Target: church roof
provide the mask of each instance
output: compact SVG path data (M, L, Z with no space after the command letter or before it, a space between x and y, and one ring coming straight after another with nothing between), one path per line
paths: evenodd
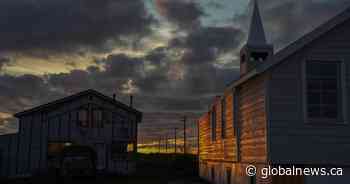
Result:
M229 90L260 74L272 68L280 63L284 61L290 56L298 51L302 49L313 41L330 31L339 25L350 19L350 7L340 13L323 24L294 42L289 45L277 53L269 60L259 65L254 69L250 71L236 80L229 84Z

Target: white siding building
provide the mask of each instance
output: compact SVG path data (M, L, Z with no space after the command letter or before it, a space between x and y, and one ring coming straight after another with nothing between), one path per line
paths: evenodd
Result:
M350 8L347 9L286 47L276 53L273 49L273 45L268 43L265 37L263 22L260 16L257 0L255 0L253 14L247 42L241 50L240 57L240 77L229 85L225 90L222 96L215 99L208 112L199 119L200 145L199 162L200 176L214 184L348 184L350 180L350 126L349 122L350 108ZM294 167L305 169L327 169L324 175L308 173L291 176L279 176L272 174L267 177L260 171L270 166L274 168L282 167L286 169ZM249 176L246 169L253 164L257 170L256 176ZM338 175L334 171L338 169L343 172Z

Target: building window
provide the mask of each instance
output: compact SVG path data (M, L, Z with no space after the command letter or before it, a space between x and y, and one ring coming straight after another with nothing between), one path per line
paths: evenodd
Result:
M306 63L306 104L307 104L306 108L307 118L310 120L340 120L341 116L341 87L340 62L310 61Z
M221 129L221 136L223 139L226 138L226 103L225 99L226 98L222 99L221 104L221 121L222 123L221 126L222 124Z
M251 58L253 61L257 61L261 62L266 60L268 56L268 53L266 52L252 52L251 54Z
M78 112L78 125L81 127L88 127L88 110L86 109L80 109Z
M211 113L211 121L212 137L212 141L215 141L216 139L216 109L214 105L212 112Z
M233 110L232 111L232 117L233 115L232 121L233 131L233 135L236 136L238 132L238 97L237 92L233 92L232 105Z
M101 109L94 109L93 112L93 119L92 126L98 128L103 128L103 116L102 118L103 113Z
M243 53L241 56L241 63L247 62L246 61L246 57Z

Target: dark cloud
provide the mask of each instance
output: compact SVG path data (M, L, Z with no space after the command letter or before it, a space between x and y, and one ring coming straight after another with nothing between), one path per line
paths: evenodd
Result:
M334 16L346 7L350 5L349 1L340 0L334 1L287 1L284 3L277 3L271 0L270 0L265 3L270 5L266 9L264 13L266 14L266 26L270 36L277 47L282 47L291 42L302 36L308 32L312 30L330 18Z
M223 54L237 53L246 35L250 18L248 11L234 18L232 23L237 27L205 27L200 24L200 16L205 15L196 1L184 0L177 1L165 0L157 0L158 10L170 21L179 25L180 29L188 33L172 39L168 46L157 48L151 51L144 57L136 58L121 54L113 55L96 62L100 67L92 66L85 70L74 70L68 73L51 74L41 77L30 75L18 76L0 75L0 112L13 113L37 105L89 88L93 88L109 95L116 93L119 100L128 103L128 98L124 91L128 83L137 89L135 93L135 106L141 110L150 112L169 111L205 111L214 96L222 94L226 84L238 76L238 70L230 68L220 68L215 65L219 56ZM142 35L147 33L147 29L153 20L146 15L142 0L107 0L97 1L91 0L63 1L41 0L19 3L19 0L6 0L0 2L0 48L5 49L23 50L35 48L43 48L62 51L79 46L83 46L101 48L101 44L107 39L116 38L122 35ZM325 1L263 0L260 4L267 34L278 49L303 35L350 4L347 0ZM175 58L172 54L176 49L184 51L180 58ZM0 68L9 63L6 59L0 61Z
M49 92L48 86L43 79L37 76L31 75L14 76L6 75L0 75L0 102L1 100L0 112L14 113L34 105L37 105L47 100L49 95L52 96Z
M120 55L111 55L104 60L100 61L104 64L105 64L105 72L104 70L105 75L109 75L110 76L115 75L116 72L119 78L132 78L140 74L144 69L143 70L144 65L143 60L142 60L138 58L132 58L127 56L123 54L118 54Z
M233 27L204 27L191 33L188 37L186 43L188 47L193 48L203 49L206 48L215 48L219 49L220 52L226 52L231 49L236 48L242 39L242 35L243 35L242 31Z
M230 68L226 69L222 68L218 68L211 65L202 65L200 66L187 67L187 77L185 89L187 94L191 96L195 96L198 94L207 95L211 98L217 95L222 95L223 92L227 84L237 78L240 70Z
M212 62L216 59L218 55L224 53L231 52L238 47L243 38L244 34L241 30L233 27L203 27L190 33L182 42L178 40L173 42L174 46L179 45L187 49L186 53L182 59L189 64L197 64L201 63Z
M117 94L118 99L125 103L128 103L128 95L122 90L126 90L131 86L126 86L131 79L132 82L131 87L138 89L134 92L136 107L148 112L161 111L200 111L206 109L209 100L224 89L224 84L232 79L235 75L236 71L215 68L213 65L207 64L196 67L184 68L183 78L179 80L174 80L169 76L169 72L176 63L170 62L159 62L159 57L164 56L166 61L166 50L160 51L158 50L143 58L133 58L122 54L116 55L112 55L103 60L97 61L103 68L95 67L90 67L86 70L74 70L68 73L52 74L48 74L42 77L31 75L16 76L0 75L0 99L3 105L1 107L0 112L9 112L14 113L33 106L42 104L58 98L90 88L96 89L108 95ZM218 84L213 78L224 82ZM145 68L152 66L150 71Z
M200 6L199 6L198 2L190 0L156 0L155 2L159 13L170 21L180 26L180 27L188 29L189 28L196 27L200 25L200 21L199 19L204 13Z
M342 0L330 1L320 0L316 1L310 0L297 1L291 0L283 0L279 1L271 0L264 0L259 3L266 34L268 37L270 42L274 44L276 48L281 48L285 46L311 31L346 8L350 6L350 2L347 0ZM236 16L233 21L236 23L240 24L242 29L247 30L250 22L250 13L251 9L247 9L247 11L243 14Z
M44 100L36 96L29 98L24 98L29 102L38 103L32 101L44 101L73 93L90 88L93 88L108 94L116 93L120 100L128 101L126 95L122 93L125 84L132 79L134 87L138 89L135 102L138 107L147 111L199 111L207 108L207 104L217 93L221 93L227 83L236 76L237 71L229 69L224 69L216 68L213 63L219 54L229 52L237 47L243 35L240 30L232 27L198 27L194 30L190 30L188 35L180 39L174 39L168 47L157 48L148 53L144 58L133 58L122 54L112 55L104 59L95 62L104 68L90 67L86 70L74 70L68 73L53 74L49 74L42 78L32 79L38 83L35 88L30 91L42 91L47 98ZM186 51L180 61L171 61L171 53L175 47ZM169 73L173 73L177 75L182 72L180 79L175 80ZM12 77L11 80L25 81L25 78L17 77ZM15 94L14 98L23 98L19 95ZM15 106L23 107L19 101ZM11 89L14 90L24 91L24 89ZM224 81L220 84L214 81ZM28 85L22 87L30 89ZM153 68L148 71L147 67ZM214 78L218 80L211 80Z
M101 49L104 42L109 39L117 39L121 36L130 35L135 35L139 36L147 33L149 26L153 20L147 13L142 0L72 0L37 0L33 1L15 0L2 0L0 3L0 50L23 51L35 49L42 49L47 51L64 52L70 52L78 47L89 47L97 49Z
M147 109L153 109L156 107L159 109L163 109L163 111L176 111L174 112L180 111L197 112L201 110L203 110L204 106L203 105L203 100L205 100L205 98L185 98L180 96L176 97L170 97L160 96L156 98L149 96L147 102L147 103L140 101L135 103L146 109L146 112L148 111ZM153 110L149 112L156 112Z
M218 9L220 9L224 8L225 5L221 2L219 1L220 2L213 1L209 1L207 4L207 6L212 7Z
M90 76L89 72L82 70L74 70L69 73L52 74L46 76L48 84L51 85L47 87L52 87L52 88L65 93L72 93L85 90L91 88L93 88L94 84L94 80Z

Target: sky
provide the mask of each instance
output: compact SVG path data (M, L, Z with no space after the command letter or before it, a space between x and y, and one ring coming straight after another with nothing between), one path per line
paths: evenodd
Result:
M221 95L226 85L238 77L239 67L237 54L246 40L252 3L246 0L80 0L0 0L0 133L8 133L16 130L17 124L11 114L87 89L92 88L111 96L115 92L118 100L128 104L128 95L135 95L135 107L145 113L145 124L150 126L161 123L165 124L184 113L199 114L206 111L216 95ZM350 5L349 0L258 0L267 38L277 51L343 10Z

